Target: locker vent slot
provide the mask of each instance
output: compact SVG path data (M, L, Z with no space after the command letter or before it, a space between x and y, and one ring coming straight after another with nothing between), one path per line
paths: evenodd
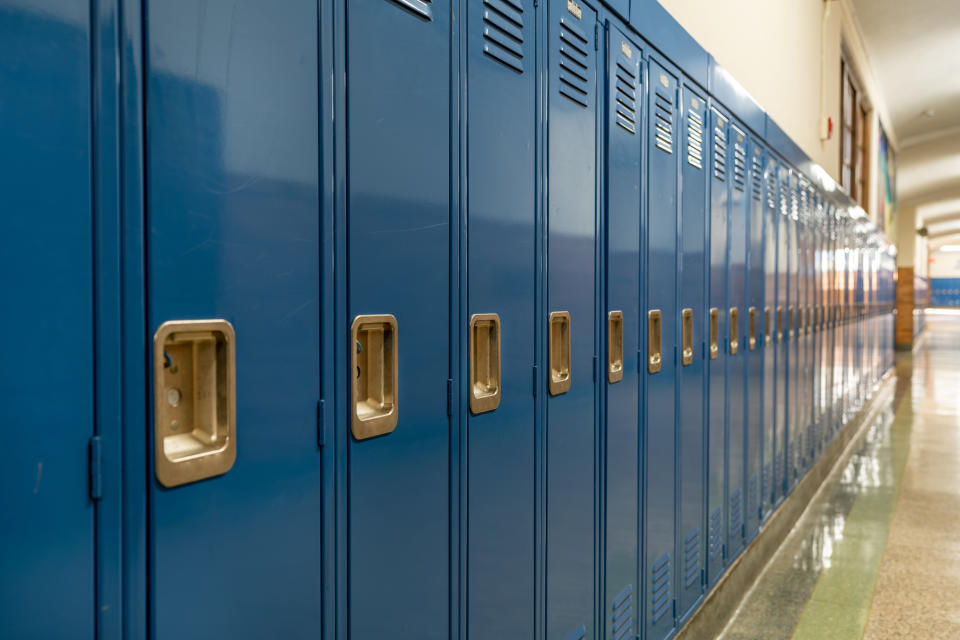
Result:
M614 640L624 640L631 637L633 631L632 598L632 585L627 585L614 599L612 605L611 627L612 631L611 636Z
M798 193L796 188L792 188L790 191L790 197L791 215L794 220L799 220L799 202Z
M772 166L768 170L766 177L767 203L768 208L772 210L776 210L776 180Z
M750 513L759 513L758 492L758 477L755 473L749 481L748 490L748 509L750 509Z
M709 538L708 553L710 558L715 558L719 557L722 549L722 543L721 539L722 533L722 515L721 508L717 507L710 515L709 532Z
M669 553L665 553L653 563L651 570L651 607L652 615L651 622L655 623L665 615L670 609L672 604L670 582L671 565Z
M739 191L743 191L746 183L746 148L743 142L734 142L734 186Z
M805 186L801 186L800 191L799 200L800 198L800 218L805 220L809 215L809 205L808 194L807 190Z
M703 119L700 113L691 108L688 112L687 162L698 169L702 169L703 159Z
M484 0L483 21L484 53L499 62L518 73L523 73L524 42L523 37L523 6L514 0Z
M780 188L779 195L780 211L782 215L789 215L788 202L788 192L790 188L789 183L785 175L780 180Z
M752 175L751 180L751 194L754 201L762 201L762 191L763 177L762 164L760 156L755 154L752 159L751 171Z
M714 128L714 152L713 156L714 174L715 178L723 182L726 177L726 154L727 150L726 131L726 122L717 115L717 124Z
M673 149L673 104L669 97L665 96L658 90L655 94L655 115L654 120L655 127L656 147L668 153L672 153Z
M636 102L637 84L637 73L635 68L631 68L618 59L616 67L616 123L631 134L636 134L637 118L637 106Z
M739 488L730 494L730 518L729 531L730 535L734 536L741 535L742 523L742 515L741 492Z
M589 40L580 27L564 17L561 20L559 56L559 92L569 99L586 108L590 97L590 76L588 46Z
M700 532L699 527L696 527L689 532L685 538L684 547L684 584L685 588L689 588L695 584L698 580L700 575Z
M432 0L390 0L394 4L422 19L428 21L432 20L432 13L431 4Z

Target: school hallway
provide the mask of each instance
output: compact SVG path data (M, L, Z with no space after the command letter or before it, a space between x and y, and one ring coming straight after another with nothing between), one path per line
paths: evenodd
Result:
M960 638L960 465L960 315L942 312L927 316L927 328L912 352L897 353L895 381L889 381L890 391L856 437L739 608L722 635L723 640L786 639L813 639Z

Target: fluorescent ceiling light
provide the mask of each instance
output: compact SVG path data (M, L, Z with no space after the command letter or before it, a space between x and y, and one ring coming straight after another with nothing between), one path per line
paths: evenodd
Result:
M944 245L937 250L943 252L960 252L960 245Z

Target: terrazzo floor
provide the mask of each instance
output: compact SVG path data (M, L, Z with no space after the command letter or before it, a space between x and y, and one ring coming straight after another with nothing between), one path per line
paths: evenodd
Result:
M901 638L960 639L960 315L932 314L927 317L927 329L913 353L897 353L895 390L892 401L878 412L855 445L854 455L833 471L719 637L725 640L765 640L790 639L845 640Z

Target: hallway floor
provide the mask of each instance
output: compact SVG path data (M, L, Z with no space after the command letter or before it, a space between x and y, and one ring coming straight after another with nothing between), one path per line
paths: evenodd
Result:
M895 393L852 446L855 453L835 468L721 635L722 640L829 639L960 638L960 315L928 315L927 329L914 353L897 354Z

